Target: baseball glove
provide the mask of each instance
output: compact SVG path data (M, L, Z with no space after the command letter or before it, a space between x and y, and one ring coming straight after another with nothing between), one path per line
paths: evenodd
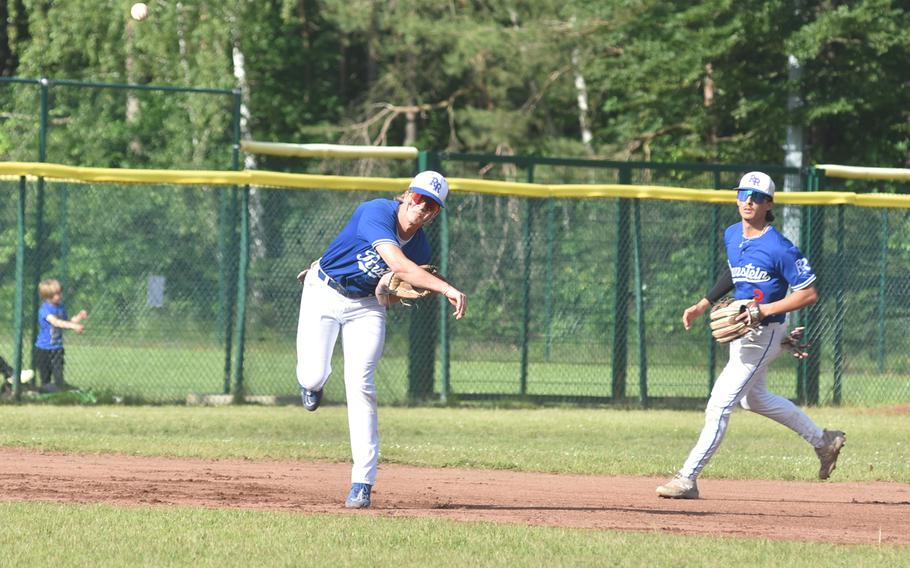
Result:
M388 283L388 293L404 300L415 300L425 298L435 293L431 290L420 288L416 288L404 281L393 272ZM436 266L430 265L422 265L419 267L436 276L440 277Z
M808 349L811 345L810 343L802 343L805 327L796 327L785 336L781 343L783 349L790 351L793 356L798 359L804 359L810 356Z
M727 343L748 335L760 325L761 317L758 305L753 299L734 300L730 298L724 298L714 305L710 313L710 327L712 335L718 343ZM746 318L741 320L735 319L744 312L748 314Z

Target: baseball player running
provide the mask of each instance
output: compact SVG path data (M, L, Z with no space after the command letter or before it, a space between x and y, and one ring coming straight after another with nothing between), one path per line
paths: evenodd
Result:
M729 361L716 381L706 407L705 424L698 440L681 469L671 480L656 489L660 497L694 499L699 496L696 480L721 443L733 408L738 403L744 408L768 417L791 429L813 446L820 461L819 479L827 479L835 468L839 454L845 442L845 432L822 430L798 407L789 400L767 391L768 365L782 352L782 341L788 340L784 314L816 303L818 296L814 284L816 277L807 260L797 248L771 225L775 185L767 173L751 172L743 176L737 188L737 205L742 221L727 228L724 236L729 268L704 298L684 311L682 319L686 330L714 302L734 288L736 299L757 298L761 325L750 334L731 342Z
M431 248L422 227L436 217L445 203L448 191L448 181L438 172L424 171L415 176L406 191L395 199L374 199L359 205L346 225L320 258L300 277L304 282L297 333L297 375L304 406L309 411L315 411L321 402L323 389L331 371L330 361L337 337L341 332L344 355L344 374L353 465L351 479L352 487L346 501L348 508L368 508L371 503L371 491L376 479L379 449L375 371L384 346L387 307L398 299L386 289L392 272L413 286L441 293L453 305L455 318L460 319L466 313L467 297L461 291L418 266L431 260Z

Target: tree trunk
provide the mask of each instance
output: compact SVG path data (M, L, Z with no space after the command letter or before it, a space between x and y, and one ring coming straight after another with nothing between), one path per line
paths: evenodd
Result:
M178 42L179 64L183 77L183 84L188 85L194 84L190 61L190 57L186 32L188 28L187 19L186 9L182 2L176 2L176 9L177 16L176 27ZM189 99L184 98L186 102L182 105L189 118L189 122L191 126L192 146L192 163L198 165L204 163L205 145L200 142L199 133L196 127L198 123L195 116L194 108Z
M713 66L711 62L705 65L705 76L703 82L703 105L707 110L713 105L714 93ZM716 148L717 144L717 128L716 121L712 119L710 122L711 123L708 142L712 150L712 155L716 160L717 154Z
M367 80L366 84L367 88L372 87L375 83L377 75L378 64L378 53L377 46L380 41L378 14L377 2L370 2L371 10L369 31L367 37Z
M14 0L13 5L12 24L15 31L15 50L11 44L11 63L12 74L18 73L19 53L31 38L28 22L29 21L28 14L24 5L23 0Z
M414 146L417 139L417 112L409 111L405 113L406 118L405 133L403 144L405 146Z
M577 104L581 139L586 151L590 155L594 154L591 142L593 137L590 127L588 95L585 78L581 71L580 60L580 53L578 48L574 48L571 56L577 96Z
M303 47L303 75L305 87L303 91L303 103L308 105L310 98L310 90L312 87L313 65L312 63L313 57L311 53L312 49L312 37L311 24L307 18L306 4L306 0L298 0L298 14L301 24L301 39Z
M788 58L788 77L790 85L790 90L788 97L789 122L787 128L785 151L785 166L801 168L803 163L804 134L802 125L794 122L798 110L802 105L802 100L797 90L802 74L800 63L795 56L791 55ZM799 208L794 206L784 206L783 211L783 234L794 243L800 243L801 212ZM792 175L785 175L784 182L784 192L800 191L800 177L797 173Z
M249 203L250 229L250 262L265 258L267 254L267 245L264 227L264 210L261 193L256 187L251 187ZM233 71L238 87L242 91L240 130L242 140L252 140L249 123L251 114L249 108L249 87L247 81L245 69L245 57L240 47L240 43L235 33L233 51ZM256 169L256 160L254 155L248 153L244 159L244 168L249 169ZM252 297L257 298L262 292L251 288Z
M10 21L10 16L6 0L0 0L0 29L0 76L10 76L14 75L13 55L12 50L10 45L8 29L6 22Z
M126 52L125 67L127 83L136 83L136 73L135 69L136 65L134 53L135 51L135 28L136 22L132 19L127 20L126 39ZM138 120L140 112L140 103L134 91L128 90L126 93L126 107L125 111L127 124L135 124ZM143 146L139 136L133 136L128 145L129 152L133 155L140 156L143 154Z

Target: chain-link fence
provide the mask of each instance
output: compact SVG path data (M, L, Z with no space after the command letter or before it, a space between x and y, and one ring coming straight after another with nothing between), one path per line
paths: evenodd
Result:
M87 335L67 338L77 346L66 357L67 376L84 377L93 388L155 400L184 398L193 385L204 384L207 393L230 379L225 358L230 356L233 302L228 303L237 259L237 190L228 188L94 185L22 180L24 201L16 199L20 181L14 177L0 183L6 195L0 225L0 301L6 306L22 305L22 310L2 310L0 321L13 337L0 336L0 348L8 359L20 342L25 349L22 366L32 366L31 347L37 334L38 282L53 277L63 284L71 315L83 306L91 311ZM146 168L227 170L239 168L240 93L231 90L1 77L0 82L0 156L4 161L51 162L79 165ZM215 357L221 364L203 373L192 364ZM25 237L21 255L16 255L17 233ZM167 381L147 381L149 373L168 377ZM216 268L197 272L202 262ZM28 214L17 220L19 206ZM177 242L181 252L169 255ZM14 262L25 257L21 267Z
M816 356L802 364L805 380L798 386L806 390L800 397L822 403L905 402L910 398L910 357L905 334L901 333L910 316L910 280L907 269L910 252L907 247L910 216L907 209L854 207L847 205L803 208L802 245L819 275L820 302L800 315L802 322L808 322L809 339L814 344ZM809 184L819 189L860 193L907 194L910 184L891 181L862 181L822 177Z
M224 269L236 264L235 253L226 258L219 246L219 199L224 189L174 186L46 183L42 240L43 278L57 278L64 286L64 303L71 317L83 308L89 312L84 335L65 330L66 380L76 386L152 400L183 400L189 392L221 392L224 381L224 321L226 309L234 303L223 304ZM32 367L31 345L37 332L36 310L39 302L33 284L33 263L29 267L22 320L24 324L24 367ZM14 270L4 270L0 283L3 305L12 306L16 287ZM2 219L8 220L17 203L14 182L1 182L0 187L5 195ZM37 257L35 220L29 215L26 256L32 261ZM37 196L37 180L27 184L26 203L34 203ZM5 330L13 330L14 310L6 309L2 319ZM11 234L15 244L16 224L4 225L4 234ZM0 344L3 354L12 354L12 341ZM3 259L16 258L3 250Z
M387 404L442 396L455 400L510 397L573 402L624 401L671 404L705 398L726 357L726 349L712 344L706 325L684 332L680 322L683 309L701 297L723 265L722 230L739 219L735 205L673 200L598 198L528 198L458 190L451 192L446 213L428 227L438 261L470 298L469 316L456 323L441 299L390 310L386 348L377 375L381 400ZM67 380L79 387L152 401L181 401L190 393L244 392L255 395L295 396L295 334L301 289L294 276L321 254L362 200L395 196L390 192L157 184L45 182L45 276L68 273L64 300L71 314L83 308L90 312L85 334L66 332ZM778 227L791 227L817 272L821 302L794 317L811 328L813 363L801 368L793 358L782 357L771 366L770 388L794 400L824 404L876 404L910 399L910 360L902 329L910 311L908 296L907 208L777 205ZM551 183L625 183L685 187L733 187L743 170L698 172L635 168L582 169L575 165L504 169L473 161L442 161L450 178L515 180ZM5 306L14 306L18 180L0 183L6 196L0 211L5 233L0 293ZM343 401L343 357L338 347L326 393L328 402ZM28 285L23 310L26 367L30 359L28 331L35 316ZM0 354L11 354L14 338L12 311L6 312ZM27 258L34 254L35 217L26 216ZM413 173L413 163L385 166L395 178L405 179ZM25 182L27 204L36 201L38 180ZM243 317L243 335L227 324L236 312ZM221 233L226 216L241 231ZM243 254L250 263L241 271Z
M352 181L348 191L212 184L177 185L152 178L143 183L80 183L15 176L0 182L5 198L0 206L0 304L0 354L9 360L22 340L24 366L31 366L40 278L56 277L63 283L69 312L88 309L87 332L67 332L66 380L82 388L152 401L177 401L194 392L295 396L295 336L300 290L295 275L320 255L362 200L394 196ZM705 399L726 358L726 349L711 342L706 326L682 331L681 311L706 293L725 261L721 232L739 219L734 205L685 200L560 197L515 197L515 193L455 190L446 210L428 229L438 264L470 297L469 316L455 323L442 299L390 310L386 348L378 372L379 394L385 404L427 399L524 398L580 402L625 401L647 403ZM818 275L819 303L790 318L807 327L814 355L807 363L781 357L771 368L771 388L797 401L825 404L874 404L910 399L910 362L901 332L910 311L906 208L777 205L778 228L804 250ZM240 94L232 91L0 78L3 127L0 140L3 159L170 169L238 169ZM904 193L907 184L808 179L795 169L756 165L661 164L505 156L424 153L418 162L260 157L258 168L407 179L421 168L437 168L453 179L543 183L728 189L751 168L768 171L782 187L785 175L795 179L793 187ZM339 345L326 395L329 402L343 400L343 359ZM87 121L104 121L109 129L90 128Z

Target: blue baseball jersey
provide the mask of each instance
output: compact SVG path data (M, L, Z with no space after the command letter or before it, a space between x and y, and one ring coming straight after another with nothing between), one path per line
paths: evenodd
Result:
M756 290L760 290L763 297L760 303L769 303L777 301L785 297L789 288L800 290L809 286L817 279L808 261L794 244L771 226L762 234L756 237L744 238L742 222L727 227L724 238L735 292L735 298L740 299L752 298L756 296ZM765 318L765 322L785 322L785 313Z
M350 293L360 296L373 295L379 280L390 269L376 250L375 246L386 243L400 247L406 257L417 264L430 263L432 251L422 227L407 241L400 240L397 233L397 214L399 202L387 199L376 199L364 203L357 207L350 220L324 253L320 261L321 269Z
M50 350L58 350L63 348L63 329L53 326L47 320L48 315L52 315L62 320L69 320L63 303L56 305L49 302L45 302L39 307L38 318L38 334L36 340L35 346L41 349Z

